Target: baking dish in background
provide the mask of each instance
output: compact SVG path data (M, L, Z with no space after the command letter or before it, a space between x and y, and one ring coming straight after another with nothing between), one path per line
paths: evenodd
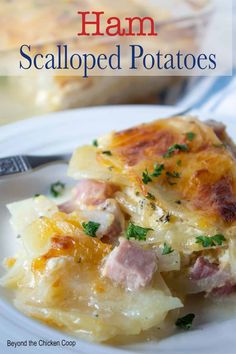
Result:
M53 76L41 71L38 75L18 77L12 76L0 79L0 89L1 111L0 122L7 122L29 116L54 111L84 106L126 103L143 103L158 102L160 93L182 78L173 76L157 77L150 76L130 77L112 76L82 78L78 76ZM22 0L19 6L18 0L2 3L0 11L0 24L4 33L0 41L0 49L11 52L18 49L22 43L30 43L34 45L34 49L47 52L55 50L56 44L66 43L78 51L82 48L88 48L88 39L81 37L78 46L78 40L75 36L79 25L76 12L78 8L85 11L85 2L70 0L51 1L41 0ZM143 17L145 16L158 17L159 32L158 41L155 37L151 37L147 44L152 49L157 48L168 53L174 53L179 50L193 53L198 51L202 43L203 33L211 17L212 1L208 0L197 1L193 0L150 0L144 4L139 0L132 0L119 3L103 0L103 10L109 16L115 15L121 18L126 15ZM104 46L114 46L117 42L117 38L108 41L98 37L89 44L95 52L100 52ZM92 0L86 2L86 10L101 10L97 2L96 9ZM141 44L145 41L145 37L139 37L136 42ZM124 37L122 41L129 43L130 37Z

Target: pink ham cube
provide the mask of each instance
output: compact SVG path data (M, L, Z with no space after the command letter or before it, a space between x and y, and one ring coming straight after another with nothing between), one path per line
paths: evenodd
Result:
M115 247L106 260L104 265L102 269L102 275L111 279L115 283L120 285L126 288L131 291L136 290L149 284L157 267L157 257L154 251L150 250L146 250L139 246L134 242L128 240L124 238L120 238L120 242L119 246Z
M218 272L218 266L208 261L209 260L203 257L199 257L194 264L190 271L190 279L194 280L198 280L206 278Z
M68 201L58 206L61 212L70 213L77 209L86 209L89 207L95 207L103 203L107 199L113 196L113 194L117 191L117 187L110 183L104 181L100 181L91 179L83 179L78 182L77 186L73 190L73 197Z

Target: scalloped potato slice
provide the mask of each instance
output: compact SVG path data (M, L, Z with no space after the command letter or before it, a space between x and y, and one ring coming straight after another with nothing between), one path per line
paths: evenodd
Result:
M113 312L106 311L104 314L97 314L96 308L88 314L83 311L79 311L75 309L67 310L57 309L53 308L29 306L29 304L15 301L17 307L28 315L35 318L60 328L72 334L78 335L82 338L100 342L105 341L119 335L127 336L132 335L136 335L143 331L155 326L159 326L165 318L169 311L182 307L180 299L164 295L162 292L153 290L144 294L140 294L132 297L127 294L123 297L119 297L115 296L109 303L109 310L112 306ZM100 301L98 305L105 305L108 303Z
M120 287L116 286L109 280L99 277L99 266L90 259L83 259L78 262L78 257L74 258L66 255L57 258L53 257L48 260L45 267L35 271L35 278L36 286L33 288L24 288L19 291L16 300L16 305L30 316L38 318L46 322L54 323L70 332L91 340L104 341L118 335L135 335L154 326L158 326L164 319L167 314L170 310L182 307L182 303L178 298L172 297L168 289L159 274L156 275L152 285L146 288L136 292L130 292ZM102 260L101 253L97 260L98 262ZM107 253L107 248L102 251Z
M11 214L11 218L10 220L16 232L21 235L25 228L38 218L43 216L50 217L58 211L58 207L53 201L46 197L42 195L40 196L13 203L6 205Z
M22 240L25 248L30 255L35 257L44 253L49 249L51 238L55 235L61 236L65 235L70 236L77 236L81 234L82 230L80 222L77 216L75 214L74 216L65 214L66 213L57 212L50 218L46 217L42 217L34 221L24 229L24 231L22 234Z
M68 171L68 176L69 176L75 179L87 178L98 179L109 181L115 183L119 183L126 184L126 178L122 177L121 175L117 174L117 171L113 169L113 165L108 162L107 164L101 164L97 158L97 150L94 146L87 146L80 147L75 150L70 161Z

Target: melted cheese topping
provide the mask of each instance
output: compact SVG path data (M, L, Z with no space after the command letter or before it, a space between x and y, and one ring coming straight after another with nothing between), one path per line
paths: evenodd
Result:
M161 120L146 124L120 132L114 133L104 138L99 140L99 148L97 152L97 161L104 166L112 166L109 168L122 176L127 176L126 183L131 185L145 196L148 192L155 195L159 206L168 212L176 207L175 201L180 200L182 205L178 208L187 214L194 213L194 218L198 218L199 225L205 222L207 227L212 225L226 227L234 225L236 220L236 167L235 160L229 150L222 145L222 143L211 128L198 120L191 118L176 117L174 118ZM155 164L164 164L164 169L160 177L154 178L151 183L146 184L142 183L142 173L147 169L151 174ZM163 157L174 144L183 144L188 147L188 151L175 150L169 157ZM111 151L111 155L103 154L104 150ZM188 139L188 133L193 133L193 138ZM180 178L170 176L176 173Z

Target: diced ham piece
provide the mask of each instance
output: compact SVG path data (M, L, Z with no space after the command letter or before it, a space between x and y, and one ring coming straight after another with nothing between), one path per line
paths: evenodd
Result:
M59 205L58 206L60 212L67 213L67 214L71 213L75 210L76 210L77 205L76 204L74 199L72 199L70 200L65 202Z
M199 257L193 266L190 271L190 279L194 280L198 280L206 278L214 274L218 271L218 266L214 264L209 262L206 258L202 257Z
M79 208L81 209L85 209L92 206L96 206L101 204L108 198L112 197L115 191L117 191L117 187L108 182L95 180L91 179L85 179L81 180L73 190L73 196L71 200L66 202L59 206L60 211L64 212L69 213Z
M216 135L220 140L222 140L224 139L224 135L226 130L226 126L221 122L213 120L214 119L208 119L210 120L206 120L205 122L208 126L212 128Z
M210 262L207 258L203 257L199 257L193 266L190 270L190 280L192 284L193 293L205 292L210 295L217 296L229 295L231 293L236 290L235 284L232 280L232 275L231 277L230 271L220 269L218 265Z
M157 257L154 251L146 250L139 246L134 242L128 240L124 238L120 238L120 242L119 246L115 247L106 260L104 265L102 269L102 275L111 279L113 282L122 286L129 290L133 291L146 286L149 284L157 267Z
M226 126L221 122L219 122L211 119L204 122L208 125L208 126L212 128L217 137L226 145L236 159L236 146L232 139L229 136L226 131Z
M109 183L103 181L99 181L90 179L84 179L79 182L74 191L75 195L76 201L78 204L88 206L92 205L93 206L98 205L102 203L108 198L112 197L112 196L117 189L115 186Z
M222 287L215 288L211 291L210 295L213 296L218 297L227 296L231 294L236 291L236 285L231 283L232 282L226 282L225 285L221 286Z

